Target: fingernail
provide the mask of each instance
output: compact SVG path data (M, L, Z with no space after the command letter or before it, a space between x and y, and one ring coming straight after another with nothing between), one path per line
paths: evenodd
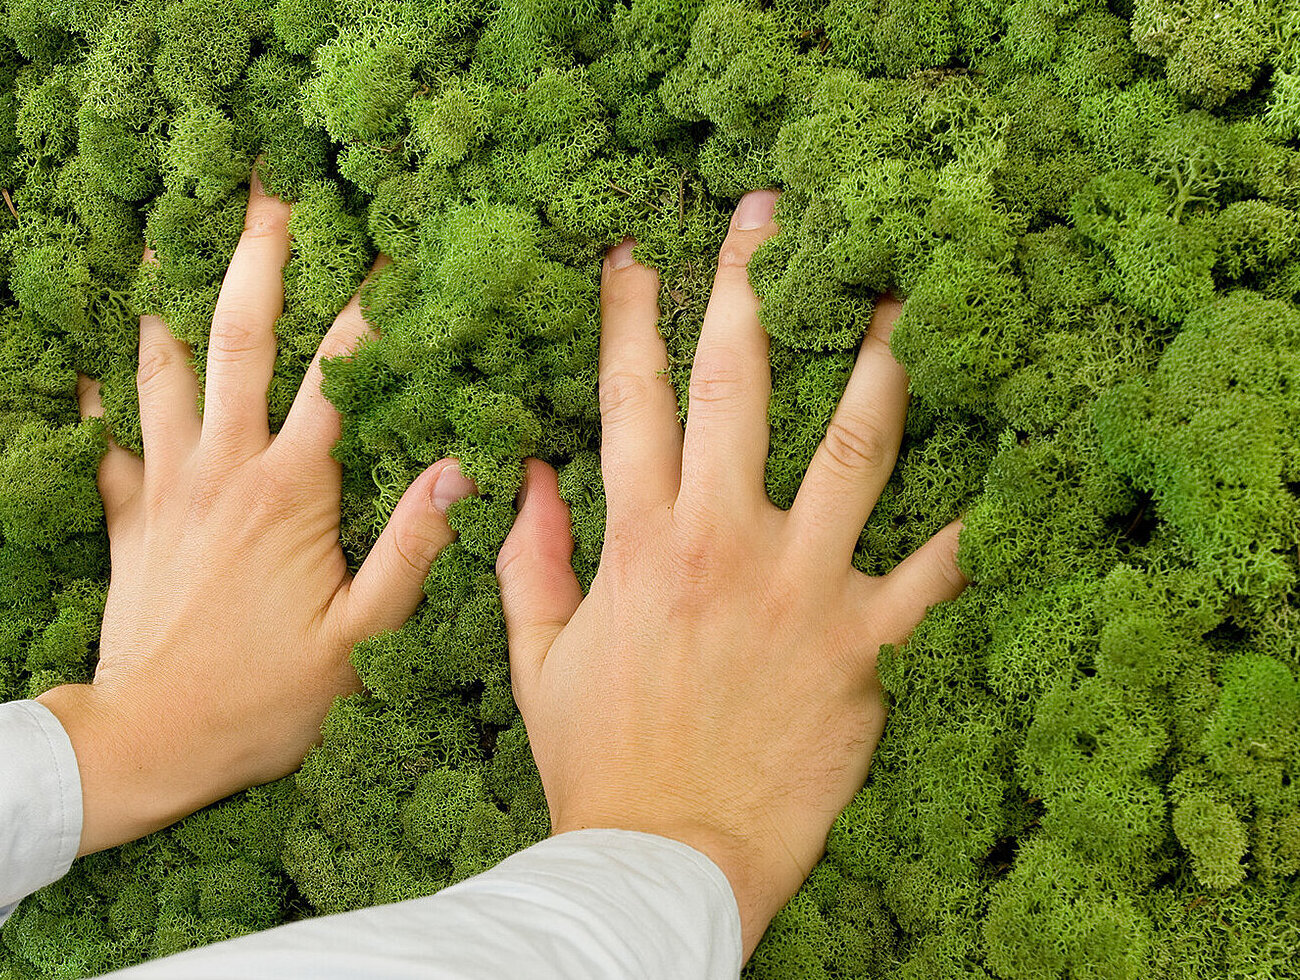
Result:
M626 268L633 264L632 251L635 245L635 241L629 238L608 252L608 258L611 268L616 271Z
M477 487L473 482L463 475L457 463L452 463L442 470L435 482L432 494L434 507L444 516L453 504L477 493Z
M778 192L770 190L764 190L747 193L740 201L733 218L734 227L738 230L756 230L768 224L773 219Z

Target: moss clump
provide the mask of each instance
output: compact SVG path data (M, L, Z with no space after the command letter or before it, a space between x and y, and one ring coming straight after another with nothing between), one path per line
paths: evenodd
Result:
M427 601L404 628L360 643L353 656L368 692L337 703L299 774L218 804L147 840L80 861L66 879L27 900L0 934L0 977L76 978L295 918L431 893L546 835L546 802L511 695L494 555L509 528L524 455L548 458L572 507L579 579L593 577L606 525L595 392L600 254L629 233L659 272L672 382L683 392L732 202L751 186L780 185L782 230L750 267L773 348L769 493L788 505L819 440L881 291L908 297L893 344L914 382L900 465L863 531L855 565L882 574L950 518L967 514L961 560L976 584L880 661L894 709L868 785L833 827L826 859L776 922L749 969L750 978L1297 978L1300 943L1300 199L1300 5L1199 0L491 0L12 0L0 6L0 174L16 213L0 207L0 698L90 676L109 557L94 480L104 427L76 420L75 371L102 378L108 430L138 449L134 316L156 312L204 359L210 313L241 228L251 161L295 209L271 416L277 425L320 337L381 251L393 260L365 291L362 304L382 338L325 367L326 392L343 413L343 546L360 561L414 475L452 453L484 492L451 515L461 534L426 581ZM161 261L140 271L142 238Z

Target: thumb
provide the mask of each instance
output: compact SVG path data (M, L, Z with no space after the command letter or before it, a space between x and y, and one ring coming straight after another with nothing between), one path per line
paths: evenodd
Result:
M526 696L556 638L575 613L584 596L570 563L574 547L568 506L559 495L556 471L540 460L529 459L526 466L517 519L498 556L497 569L508 636L512 674L518 700Z
M359 639L400 627L413 613L424 596L423 586L435 557L457 536L446 521L445 514L452 504L477 492L476 485L462 474L456 460L443 460L430 467L414 480L400 499L382 533L342 597L343 607L339 615L344 633Z
M963 592L969 583L956 561L963 522L959 519L942 528L880 581L883 586L877 594L883 613L877 619L889 637L883 642L902 643L921 621L932 606L955 598Z

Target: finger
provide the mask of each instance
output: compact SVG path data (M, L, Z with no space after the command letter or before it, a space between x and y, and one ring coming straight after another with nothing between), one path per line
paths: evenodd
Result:
M762 494L769 435L767 416L770 387L767 335L758 321L759 303L748 279L748 263L756 248L778 231L772 218L778 194L774 191L755 191L742 198L719 256L718 268L692 370L682 466L682 494L734 487L738 481L747 490Z
M522 706L526 704L548 652L581 603L583 595L571 565L573 543L568 506L559 495L556 472L540 460L531 459L526 462L525 482L521 491L518 517L498 556L497 570L508 637L512 677L516 698Z
M475 485L462 474L456 460L443 460L426 469L410 486L399 501L381 535L351 582L335 601L342 604L338 616L342 633L353 643L382 631L399 628L412 615L423 596L423 586L435 557L457 536L447 523L445 513L453 503L477 492Z
M241 453L250 454L264 449L269 440L267 398L276 355L274 324L283 309L282 269L289 257L289 205L266 194L255 170L252 175L244 230L225 277L215 311L208 352L202 440Z
M141 316L139 327L139 364L137 378L142 432L147 472L165 473L173 471L183 459L189 456L197 444L201 429L201 421L198 409L199 386L197 378L191 366L190 346L174 337L161 319L155 316ZM152 249L145 249L145 263L154 261Z
M824 567L829 557L834 568L849 563L862 530L893 471L902 437L908 402L908 375L892 354L888 343L903 304L888 295L880 297L844 394L807 471L790 512L791 530Z
M137 496L142 486L144 469L142 461L133 454L120 446L110 438L108 451L101 460L98 470L97 483L103 503L107 528L111 537L132 502ZM79 373L77 391L81 419L103 418L104 413L99 382Z
M378 338L378 332L369 325L362 313L359 290L325 335L297 393L287 418L273 444L272 453L292 458L301 467L328 466L337 467L337 463L328 454L341 436L341 416L321 390L323 377L321 360L350 355L366 340ZM392 260L380 254L361 290L365 288Z
M882 642L901 644L924 617L930 607L955 598L962 593L969 583L956 561L962 524L961 519L944 527L882 579L871 580L873 587L873 608L884 612L873 613L873 620L883 628L886 635Z
M668 380L668 351L657 329L659 281L658 272L632 261L633 242L629 239L608 253L602 275L599 386L601 421L601 464L611 519L618 520L661 502L673 501L681 485L682 430L677 418L677 398Z

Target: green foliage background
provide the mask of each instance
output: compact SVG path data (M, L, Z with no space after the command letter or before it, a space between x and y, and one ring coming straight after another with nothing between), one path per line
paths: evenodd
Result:
M364 297L382 339L328 369L328 393L345 414L344 548L360 560L413 475L453 452L486 492L454 514L462 535L428 577L428 601L405 628L359 645L353 658L370 693L337 702L300 774L218 804L151 838L78 862L69 877L26 901L0 934L0 978L78 977L293 919L430 893L545 835L547 812L510 690L493 556L509 527L522 456L539 454L561 467L584 582L594 573L604 528L595 395L600 253L628 233L664 278L662 325L682 392L733 199L752 186L781 185L780 234L751 269L773 344L771 497L788 504L828 419L880 290L909 297L893 343L915 384L903 455L855 557L862 570L882 573L951 518L968 511L961 559L977 583L881 663L895 706L868 785L833 829L827 858L777 921L749 969L751 978L1284 978L1300 976L1300 132L1300 1L1279 0L343 0L5 0L0 5L0 179L13 201L0 220L0 698L24 697L91 673L109 566L94 477L104 426L76 421L75 370L102 378L110 430L138 449L134 316L155 311L204 358L207 322L242 220L251 161L263 154L268 186L296 203L272 413L280 419L320 337L382 249L395 260ZM145 239L162 259L153 273L138 272Z

